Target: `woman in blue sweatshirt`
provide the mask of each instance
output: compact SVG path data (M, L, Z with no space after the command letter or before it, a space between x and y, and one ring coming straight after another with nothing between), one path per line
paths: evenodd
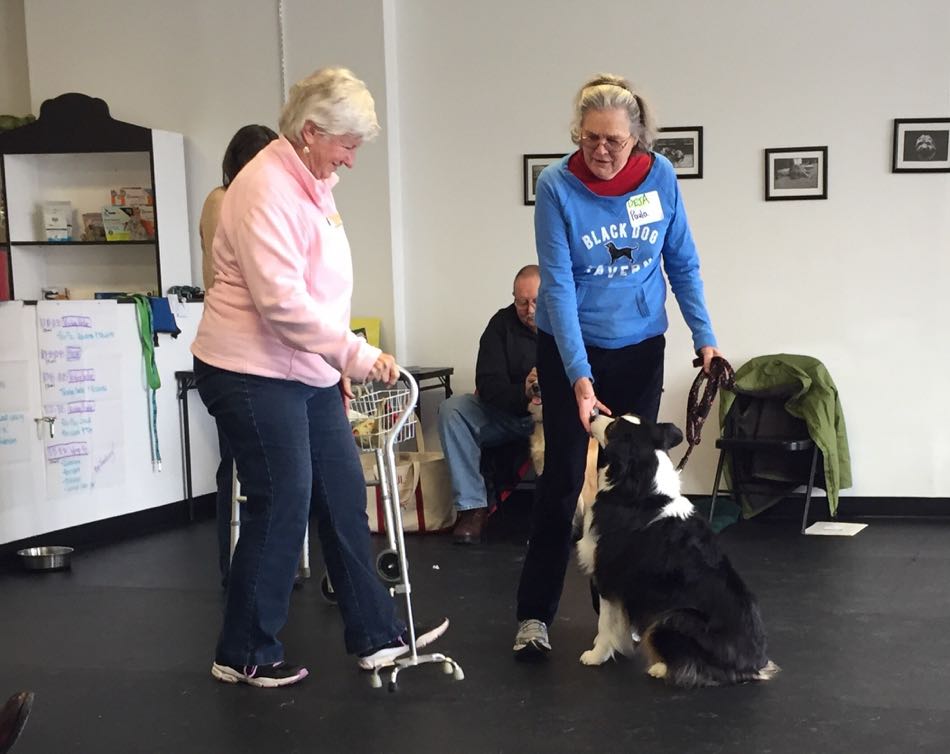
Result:
M648 105L624 78L605 74L586 82L576 97L572 139L580 149L542 171L536 187L535 232L542 283L537 305L538 348L537 367L544 403L545 467L533 513L532 528L518 592L517 618L520 624L514 647L516 657L541 656L551 649L547 630L557 610L570 553L573 512L583 483L590 417L595 409L615 414L633 413L656 421L662 389L665 340L667 278L707 371L712 357L720 356L706 307L698 259L673 167L668 159L652 151L656 132Z

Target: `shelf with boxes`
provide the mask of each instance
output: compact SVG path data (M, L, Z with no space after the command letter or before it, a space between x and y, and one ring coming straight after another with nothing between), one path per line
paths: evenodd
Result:
M30 300L53 297L92 299L101 291L149 292L157 295L173 285L190 285L191 277L182 135L113 120L104 101L79 94L67 94L44 102L37 121L0 135L0 184L9 243L0 245L7 253L8 297Z

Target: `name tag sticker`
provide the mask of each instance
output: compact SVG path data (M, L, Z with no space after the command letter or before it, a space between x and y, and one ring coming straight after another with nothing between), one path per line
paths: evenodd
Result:
M626 207L631 226L635 227L663 220L665 214L657 191L651 191L632 196L626 203Z
M342 222L342 218L339 213L335 213L327 217L328 224L334 227L341 227L343 223Z

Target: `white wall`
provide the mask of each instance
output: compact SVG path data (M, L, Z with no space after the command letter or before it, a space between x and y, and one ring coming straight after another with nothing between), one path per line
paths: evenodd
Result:
M935 338L950 313L943 294L950 277L950 175L892 175L889 171L892 118L950 115L950 6L943 0L911 0L900 7L849 0L787 4L732 0L711 4L680 1L659 12L627 1L607 0L588 10L566 0L460 3L437 0L287 1L288 79L325 64L346 63L368 81L384 114L398 114L383 138L361 150L355 172L343 176L338 195L353 247L358 280L354 312L404 318L402 361L455 365L457 389L471 389L477 338L491 312L508 303L512 273L534 258L532 209L521 204L521 154L567 151L571 97L586 76L602 69L629 75L653 101L664 124L705 126L705 179L683 182L683 191L703 260L708 298L721 345L736 367L752 355L785 350L821 357L838 383L850 431L855 483L850 495L950 496L950 410L938 389L950 358ZM280 99L276 3L206 1L153 3L92 0L79 4L30 0L26 12L32 102L74 89L105 98L116 117L185 134L194 250L197 213L205 193L217 182L221 152L236 126L250 121L274 125ZM764 147L829 145L829 200L765 203L762 198ZM675 311L668 346L664 417L682 423L691 371L688 334ZM686 471L687 490L708 491L713 469L712 427ZM91 45L104 13L117 24L108 45ZM405 262L390 257L386 246L405 242ZM398 102L386 101L387 89L398 92Z
M705 126L704 179L681 183L700 251L710 308L722 348L735 367L754 355L781 351L811 354L823 360L838 384L849 429L855 485L849 494L875 496L950 496L950 413L942 391L950 354L936 339L950 312L946 299L950 268L950 175L891 175L890 168L891 118L950 115L950 6L943 0L913 0L901 6L859 2L762 3L749 0L674 3L662 12L621 0L605 0L586 10L571 2L487 0L474 4L419 0L401 5L398 33L403 149L405 226L411 247L407 318L413 362L454 364L459 389L471 388L477 334L490 313L509 302L510 278L519 265L534 259L532 209L521 205L521 154L567 151L571 99L587 75L603 70L625 74L644 89L664 124ZM764 203L763 148L808 145L829 146L829 200ZM667 378L662 415L682 425L692 373L688 333L676 311L668 338ZM684 484L691 492L709 491L714 468L715 421L687 467Z
M0 113L21 116L30 112L30 100L24 18L24 0L0 0Z

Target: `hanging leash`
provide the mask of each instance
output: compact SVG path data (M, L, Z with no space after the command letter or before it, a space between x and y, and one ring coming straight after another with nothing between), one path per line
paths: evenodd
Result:
M686 436L688 447L676 470L681 471L685 466L694 447L699 444L702 426L708 415L717 394L720 388L731 390L735 388L735 372L727 360L721 357L714 357L711 361L708 376L702 369L703 359L699 357L693 360L693 367L701 367L693 383L688 397L686 427ZM707 382L701 398L699 394L704 381Z

